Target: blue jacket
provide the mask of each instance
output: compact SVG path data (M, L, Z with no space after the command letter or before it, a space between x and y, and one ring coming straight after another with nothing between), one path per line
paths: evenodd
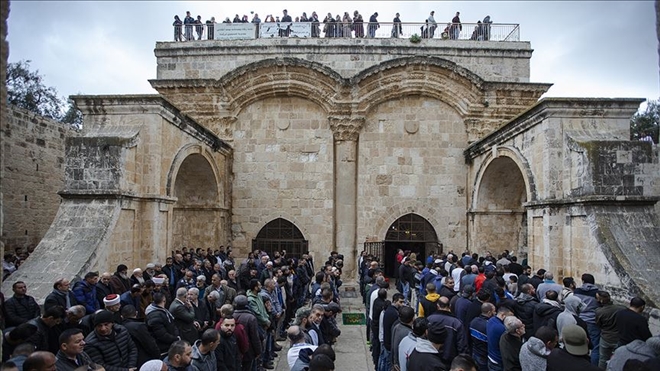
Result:
M138 297L136 298L132 297L131 293L132 292L128 291L120 295L120 302L122 307L127 305L131 305L135 306L135 308L139 310L140 306L140 298Z
M426 286L427 283L434 282L435 279L437 275L437 271L433 270L429 270L427 273L423 274L420 284L420 295L423 296L427 295Z
M441 357L446 364L451 364L451 361L459 354L467 353L469 349L468 344L467 333L462 322L455 317L452 313L440 310L427 317L429 323L440 323L447 329L447 337L443 346Z
M574 295L581 299L586 305L586 308L579 313L579 317L587 323L590 324L595 324L596 310L598 308L598 304L596 300L596 294L599 289L596 285L585 283L582 287L574 289Z
M488 358L493 362L502 365L502 359L500 350L499 345L499 341L502 335L506 332L505 327L502 320L500 320L497 316L493 316L488 320L486 328L487 332L488 352Z
M480 364L487 364L488 352L487 324L488 318L481 315L478 317L474 318L470 324L470 334L472 342L472 357Z
M96 310L100 309L100 305L97 299L96 294L96 286L90 286L87 282L83 280L76 283L72 290L78 303L85 306L87 314L93 314Z

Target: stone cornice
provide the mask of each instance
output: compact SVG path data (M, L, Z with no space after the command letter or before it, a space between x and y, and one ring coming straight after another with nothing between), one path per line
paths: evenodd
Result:
M360 54L370 54L379 51L390 54L427 56L432 55L452 55L464 57L486 55L494 56L501 55L518 58L530 58L533 51L530 42L485 42L462 40L458 42L451 40L423 40L418 44L412 44L407 38L397 39L354 39L345 38L330 39L320 38L298 39L293 40L276 38L274 39L235 40L205 40L197 42L157 42L154 51L157 58L164 57L175 57L184 53L188 55L239 54L252 54L256 52L263 54L281 55L284 49L287 54L306 53Z
M232 151L231 147L209 130L198 123L161 96L157 95L131 95L121 96L117 95L93 96L78 95L69 97L74 100L75 105L82 111L84 115L101 115L112 114L116 115L131 114L155 114L159 115L189 135L212 148L215 151Z
M547 118L555 116L568 117L585 117L590 116L630 118L644 100L635 98L544 98L535 105L485 137L469 146L464 152L465 160L469 163L476 157L488 151L492 146L500 144L537 125Z
M660 196L620 196L598 195L594 195L590 196L584 196L573 198L531 201L523 204L526 209L542 208L549 207L563 207L577 205L613 205L617 206L626 205L653 205L660 200Z

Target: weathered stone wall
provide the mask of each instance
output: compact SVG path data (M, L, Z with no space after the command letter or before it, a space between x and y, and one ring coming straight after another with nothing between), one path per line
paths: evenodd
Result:
M336 71L344 78L350 78L362 71L386 61L407 56L440 57L456 63L472 71L485 80L492 81L529 82L530 71L531 43L527 42L483 42L442 40L438 39L426 40L419 44L413 44L407 39L276 39L234 40L229 41L219 40L186 43L160 42L156 43L156 56L158 60L157 79L215 79L239 67L260 60L285 56L304 59L324 65Z
M365 126L359 136L358 181L358 242L372 237L384 241L387 230L395 220L408 213L415 213L427 219L435 229L439 242L444 244L445 249L463 250L465 246L465 186L466 168L461 159L462 150L467 144L467 135L460 115L445 103L434 99L417 96L407 96L382 103L375 107L366 118Z
M441 48L431 44L421 49L396 41L368 40L366 48L353 48L355 41L337 39L332 41L304 40L297 41L267 40L178 44L158 42L156 49L159 67L158 79L149 81L166 99L236 148L233 217L233 245L243 250L251 248L251 240L267 222L280 217L293 222L310 242L310 249L319 260L334 248L346 257L344 271L349 277L356 272L354 265L358 242L374 236L384 239L385 231L397 218L416 210L436 228L442 241L457 249L465 248L465 169L458 159L463 148L527 109L550 85L527 83L528 71L520 74L509 71L506 78L486 69L493 65L507 69L517 62L522 69L529 69L530 50L527 43L504 45L496 43L487 48L475 44L476 51L460 47L460 51L448 44ZM283 167L278 163L291 151L307 153L304 160L312 162L314 167L302 171L317 184L312 215L314 227L295 219L301 202L308 211L310 182L293 182L286 176L300 172L296 156ZM389 197L380 195L386 187L374 187L369 173L376 167L359 169L361 159L379 162L382 151L388 162L386 167L379 166L376 172L386 183L392 177ZM317 119L324 120L307 133L289 139L294 120ZM259 115L253 114L254 107L283 99L296 101L295 112L264 107ZM398 153L386 154L382 144L393 141L402 147ZM383 118L394 132L380 133L372 127ZM274 178L261 162L273 162L272 168L284 170ZM270 200L301 196L305 201L277 202ZM264 128L264 118L270 127L265 134L252 128ZM299 138L314 138L311 148L301 148L310 145ZM448 172L442 175L426 173L431 169ZM422 165L416 163L427 155L431 158ZM439 201L429 201L428 196L438 194ZM318 140L322 142L321 150L316 149Z
M60 202L60 197L57 193L64 188L64 147L65 137L76 134L68 125L46 118L15 106L8 106L8 116L1 122L3 139L2 154L4 159L2 180L4 224L2 238L7 250L12 250L17 247L35 246L44 236L55 216Z
M6 104L4 104L7 100L6 75L7 62L9 51L7 39L8 30L7 21L9 16L10 0L0 2L0 102L4 102L0 105L0 121L5 121L8 116L8 109ZM0 185L3 183L4 175L4 166L5 156L2 150L5 140L4 134L0 130ZM0 186L0 236L4 233L4 198L3 187ZM4 244L0 239L0 254L4 257Z
M329 126L328 115L322 108L306 99L282 97L265 99L254 103L243 110L234 123L233 138L234 149L233 217L233 245L245 254L251 247L252 240L266 223L281 217L295 224L314 248L315 256L320 262L333 248L333 134Z
M488 169L502 157L517 165L500 173L499 177L513 179L515 174L521 174L527 196L518 206L526 210L527 226L526 231L528 244L510 247L526 254L533 269L544 268L552 270L558 278L569 276L579 278L584 273L594 274L597 284L612 292L619 301L624 302L634 295L642 295L656 308L660 298L651 282L657 282L660 277L653 268L655 257L660 256L660 224L653 206L659 196L657 187L660 171L656 154L649 143L627 141L629 120L641 101L633 99L547 99L494 133L469 147L464 153L469 162L470 214L477 214L481 206L479 202L484 193L500 192ZM470 246L487 245L477 218L469 230ZM656 309L650 311L656 327L660 322Z
M176 190L186 189L186 182L206 179L212 199L206 204L196 204L201 219L208 221L209 210L216 215L214 237L206 241L211 247L227 243L229 236L228 224L223 225L221 217L228 218L230 201L231 148L161 98L156 96L133 96L129 97L76 97L75 101L84 113L84 130L80 136L67 138L66 151L66 180L62 193L63 201L53 224L31 256L2 288L10 291L11 283L20 280L30 282L31 294L42 301L52 288L52 282L57 277L71 277L84 275L89 270L114 270L117 264L123 263L133 267L143 267L150 261L163 261L173 248L174 232L177 228L176 207L179 202ZM188 219L193 220L187 226L199 225L203 230L189 230L190 235L205 235L208 223L193 223L197 213L188 213ZM202 179L188 179L200 170L204 173ZM190 196L183 194L181 204L190 204Z

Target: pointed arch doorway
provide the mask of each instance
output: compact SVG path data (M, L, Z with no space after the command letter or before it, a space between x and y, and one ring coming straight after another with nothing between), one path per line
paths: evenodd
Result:
M285 250L288 257L293 257L300 258L304 253L308 252L308 242L304 237L301 231L291 222L282 218L278 218L266 224L252 241L252 249L258 249L264 251L272 257L274 252Z
M432 251L439 252L439 242L434 228L426 219L414 213L410 213L403 216L396 220L388 229L383 243L382 260L386 276L391 277L395 277L396 263L396 254L399 249L404 251L409 250L417 255L417 260L424 261L426 254Z

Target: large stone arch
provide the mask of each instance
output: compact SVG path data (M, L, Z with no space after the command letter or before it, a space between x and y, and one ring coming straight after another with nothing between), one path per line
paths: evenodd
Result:
M254 102L265 98L279 96L293 96L307 99L317 104L328 113L337 111L336 102L342 95L348 92L348 82L332 69L319 63L307 61L302 59L285 57L262 60L242 66L224 75L218 82L227 100L226 109L234 116L238 115L244 108Z
M223 210L222 205L223 199L217 170L212 157L200 145L191 145L181 149L175 159L168 181L168 196L174 197L176 201L172 207L171 221L172 241L174 247L185 246L203 247L216 246L221 243Z
M166 184L166 195L172 197L174 196L174 191L175 183L182 165L191 155L198 155L206 159L213 173L213 179L216 185L216 191L217 195L216 204L219 206L223 206L225 202L224 198L223 185L224 184L219 177L220 172L212 155L207 148L198 144L188 144L179 149L173 160L167 175Z
M506 146L497 146L494 150L487 155L477 171L473 184L473 188L470 207L471 210L478 210L477 202L479 197L480 185L483 181L484 175L486 171L494 160L504 157L510 159L519 169L525 185L526 202L534 201L537 197L536 185L530 165L517 148Z
M528 241L527 214L524 204L536 198L536 192L530 168L523 156L513 147L497 147L487 157L479 168L474 184L471 200L471 207L469 213L469 243L472 250L483 252L487 250L495 252L500 252L506 249L517 253L526 252Z
M367 69L359 73L350 80L353 88L352 94L357 103L357 111L367 112L380 103L407 95L419 95L433 98L447 103L464 117L473 114L477 111L484 108L484 81L474 73L450 61L441 58L416 56L390 60Z

